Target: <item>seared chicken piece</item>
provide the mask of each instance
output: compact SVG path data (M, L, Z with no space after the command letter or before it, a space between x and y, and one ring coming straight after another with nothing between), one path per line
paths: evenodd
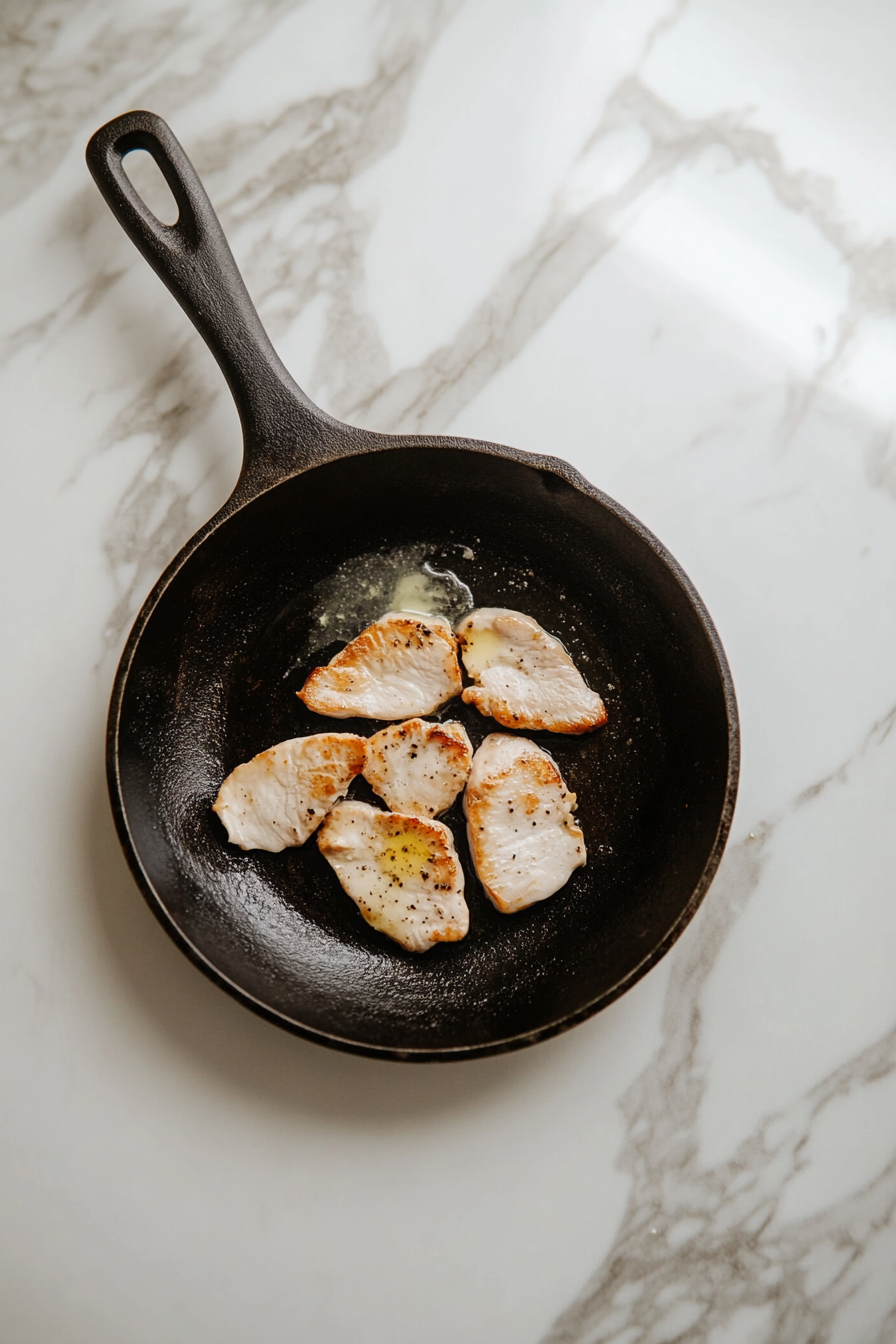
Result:
M438 942L462 940L469 928L469 913L464 897L464 880L449 828L439 822L380 810L362 802L350 801L337 804L319 830L319 849L335 871L345 891L354 900L366 922L410 951L422 953Z
M390 809L396 812L431 817L448 808L463 787L469 774L473 753L472 745L463 726L457 722L433 723L415 717L401 724L390 725L368 738L364 776Z
M390 612L368 626L324 667L314 669L298 695L312 711L339 718L358 716L377 719L404 719L414 715L429 714L461 691L462 683L455 638L448 623L439 617L421 617L408 613Z
M213 807L227 830L229 841L245 850L260 849L275 852L304 843L347 790L353 778L364 769L366 740L353 734L325 733L282 742L234 769L222 785Z
M457 628L464 668L477 684L464 690L462 699L509 728L546 730L579 735L606 723L607 713L600 696L588 688L561 642L547 633L534 619L522 613L500 608L481 608L464 617Z
M573 817L577 796L569 792L554 760L529 739L496 733L488 736L475 754L464 801L470 847L477 874L497 910L510 914L551 896L565 885L574 869L584 865L587 858L583 835Z

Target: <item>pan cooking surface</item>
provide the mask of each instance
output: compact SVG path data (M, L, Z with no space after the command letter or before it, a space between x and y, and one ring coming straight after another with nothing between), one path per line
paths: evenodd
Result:
M693 588L654 537L562 462L466 440L389 438L342 425L315 407L289 377L264 331L201 182L170 128L152 113L135 110L100 127L86 148L89 168L114 215L187 313L211 349L234 395L244 432L244 467L232 498L163 576L136 623L119 667L110 713L107 759L111 797L122 843L144 895L181 947L217 982L270 1019L329 1045L401 1058L447 1058L519 1047L581 1020L623 992L670 947L702 899L724 848L736 794L738 734L733 686L719 639ZM327 631L341 644L358 630L321 625L319 599L367 556L390 556L401 547L435 569L452 569L478 605L519 607L560 637L609 706L609 726L581 739L532 734L554 754L578 802L590 859L561 892L526 912L501 917L484 898L469 863L459 803L448 816L466 872L472 929L466 940L414 957L369 929L311 842L285 854L243 853L229 845L210 805L233 766L285 738L339 725L368 735L381 725L313 717L293 695L309 668L336 650L319 644ZM151 152L179 204L178 222L164 226L141 200L123 169L122 157L137 148ZM463 721L476 744L494 725L456 700L442 712Z
M119 741L120 777L129 831L142 862L142 880L191 951L227 984L289 1026L351 1048L432 1056L508 1048L559 1028L614 998L669 940L687 915L716 841L727 782L728 724L713 651L685 593L629 524L555 475L496 456L414 446L331 463L276 487L221 524L175 576L141 636L124 688ZM328 640L321 599L341 573L360 572L363 555L388 556L398 550L455 574L478 604L523 609L561 639L609 708L607 727L581 737L528 733L554 756L577 797L589 858L559 894L517 915L501 916L484 895L470 861L460 798L446 815L465 871L471 925L467 939L414 956L368 927L319 853L315 840L277 855L231 847L211 807L222 779L238 764L281 739L340 729L368 736L384 724L364 719L334 720L311 713L295 695L312 667L328 660L345 639ZM475 745L500 726L457 698L432 717L460 719ZM350 795L375 801L363 779Z

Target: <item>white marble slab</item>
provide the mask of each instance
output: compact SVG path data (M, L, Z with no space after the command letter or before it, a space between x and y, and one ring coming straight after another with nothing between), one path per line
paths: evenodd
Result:
M879 1344L896 1337L896 678L896 203L892 4L764 0L197 0L173 9L152 0L44 0L4 12L0 89L0 371L6 443L2 506L6 845L1 980L3 1337L17 1344L241 1344L245 1341L395 1344L658 1344L680 1338L716 1344ZM104 119L137 105L166 116L201 172L265 322L297 380L330 412L376 429L456 432L563 455L645 521L683 563L712 610L734 668L743 722L744 770L732 844L700 916L666 960L617 1005L564 1037L509 1058L414 1069L341 1056L284 1035L230 1002L185 962L145 909L117 848L103 783L103 722L115 662L130 623L162 565L227 496L239 470L239 431L221 377L187 321L112 220L83 166L83 144Z

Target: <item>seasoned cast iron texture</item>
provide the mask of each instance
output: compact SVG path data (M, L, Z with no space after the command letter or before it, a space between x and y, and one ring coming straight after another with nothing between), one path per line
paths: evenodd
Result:
M521 1047L571 1026L620 996L664 954L686 926L711 882L730 826L737 782L738 732L733 683L718 636L697 594L673 558L640 523L561 460L470 440L379 435L344 426L312 405L283 368L258 320L201 183L167 125L152 114L136 111L103 126L88 145L88 166L117 218L195 322L231 385L244 430L245 464L232 498L169 565L135 622L118 671L110 711L107 760L111 799L123 847L145 897L179 945L216 982L272 1021L325 1044L373 1055L422 1060L470 1057ZM500 916L482 892L470 862L460 799L448 815L465 871L472 926L466 940L410 954L366 926L313 842L281 854L245 853L230 845L211 807L223 777L239 763L285 738L334 729L370 734L383 725L369 720L330 720L309 712L295 695L309 670L341 646L311 649L316 590L346 562L403 546L422 547L435 568L452 568L481 605L519 606L560 637L609 706L608 727L582 737L530 734L556 758L578 802L590 858L558 895L518 915ZM147 210L122 170L122 155L147 148L165 174L181 210L177 224L165 227ZM437 717L463 720L475 746L498 725L455 699Z

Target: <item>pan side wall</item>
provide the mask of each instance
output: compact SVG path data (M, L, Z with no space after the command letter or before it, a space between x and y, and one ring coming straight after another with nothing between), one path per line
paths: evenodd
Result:
M146 881L182 937L222 976L257 1003L311 1032L363 1048L422 1050L495 1048L597 1009L669 943L691 910L730 807L730 712L713 642L681 579L638 527L557 475L492 455L415 447L332 463L271 490L214 531L169 584L138 644L124 690L118 742L123 814ZM465 846L460 815L449 816L466 869L473 930L466 942L413 958L371 932L339 890L313 843L284 855L245 855L229 847L209 809L221 780L237 762L288 736L337 728L368 733L381 725L310 718L294 695L309 667L293 665L301 631L313 620L315 586L354 555L422 542L469 583L478 605L518 605L561 636L611 708L607 729L578 740L539 734L577 793L590 861L553 900L513 918L497 916L480 891ZM497 725L468 710L474 743ZM455 700L443 716L462 717Z

